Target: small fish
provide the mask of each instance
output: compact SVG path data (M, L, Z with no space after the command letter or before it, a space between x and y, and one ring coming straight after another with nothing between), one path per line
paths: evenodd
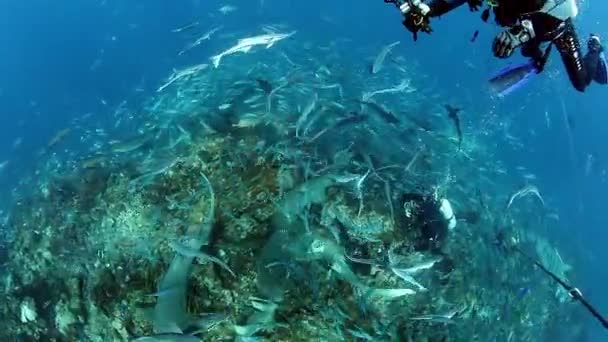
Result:
M448 113L448 117L452 120L455 126L457 132L458 138L458 148L460 151L461 147L463 138L461 127L461 123L458 114L461 110L460 108L457 108L450 105L446 105L444 106Z
M186 31L194 28L198 26L199 25L199 21L195 21L188 24L178 28L171 30L172 33L178 33Z
M476 30L473 35L470 41L473 42L475 42L479 34L479 30Z
M9 163L9 160L5 160L1 162L0 163L0 171L3 171Z
M383 67L383 64L385 59L387 55L394 47L400 43L401 42L397 41L395 42L390 44L383 47L375 59L371 69L371 73L374 74L380 72Z

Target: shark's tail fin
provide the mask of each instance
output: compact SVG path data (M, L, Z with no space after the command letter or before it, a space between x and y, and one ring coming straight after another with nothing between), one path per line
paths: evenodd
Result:
M210 58L215 68L218 68L221 61L221 58L224 56L221 54L214 56Z

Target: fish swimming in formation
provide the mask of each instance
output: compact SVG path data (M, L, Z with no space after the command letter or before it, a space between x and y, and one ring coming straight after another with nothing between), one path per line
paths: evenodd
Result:
M458 148L460 151L461 147L463 138L461 127L461 123L458 114L461 110L460 108L457 108L450 105L446 105L444 106L448 113L448 117L452 120L455 126L457 132L458 138Z
M371 73L374 74L380 72L383 67L383 64L385 59L387 55L394 47L400 43L401 42L397 41L395 42L390 44L383 47L375 59L371 69Z
M244 53L248 53L254 46L264 45L268 48L272 47L276 43L282 40L290 37L297 32L293 31L289 33L272 33L266 34L245 38L239 39L236 45L210 58L215 68L219 67L222 58L226 56L240 52Z

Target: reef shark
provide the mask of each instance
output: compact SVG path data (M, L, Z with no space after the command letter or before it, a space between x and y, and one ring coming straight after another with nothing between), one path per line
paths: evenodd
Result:
M264 45L268 48L272 47L274 44L295 34L295 31L288 33L272 33L266 34L245 38L239 39L236 45L210 58L215 68L219 67L222 58L225 56L237 53L238 52L247 53L255 46L260 45Z

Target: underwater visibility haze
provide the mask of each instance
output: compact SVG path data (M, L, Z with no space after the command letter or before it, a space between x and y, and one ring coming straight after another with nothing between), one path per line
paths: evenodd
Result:
M2 106L0 152L0 341L608 341L608 267L608 172L605 85L593 81L584 92L575 91L556 50L539 69L516 51L508 60L493 57L493 40L503 29L466 5L431 21L433 33L419 32L416 42L402 23L404 16L390 1L196 0L67 0L62 2L5 0L0 6L0 102ZM589 34L608 38L606 2L578 1L579 14L573 21L585 53ZM500 2L478 2L482 10Z

